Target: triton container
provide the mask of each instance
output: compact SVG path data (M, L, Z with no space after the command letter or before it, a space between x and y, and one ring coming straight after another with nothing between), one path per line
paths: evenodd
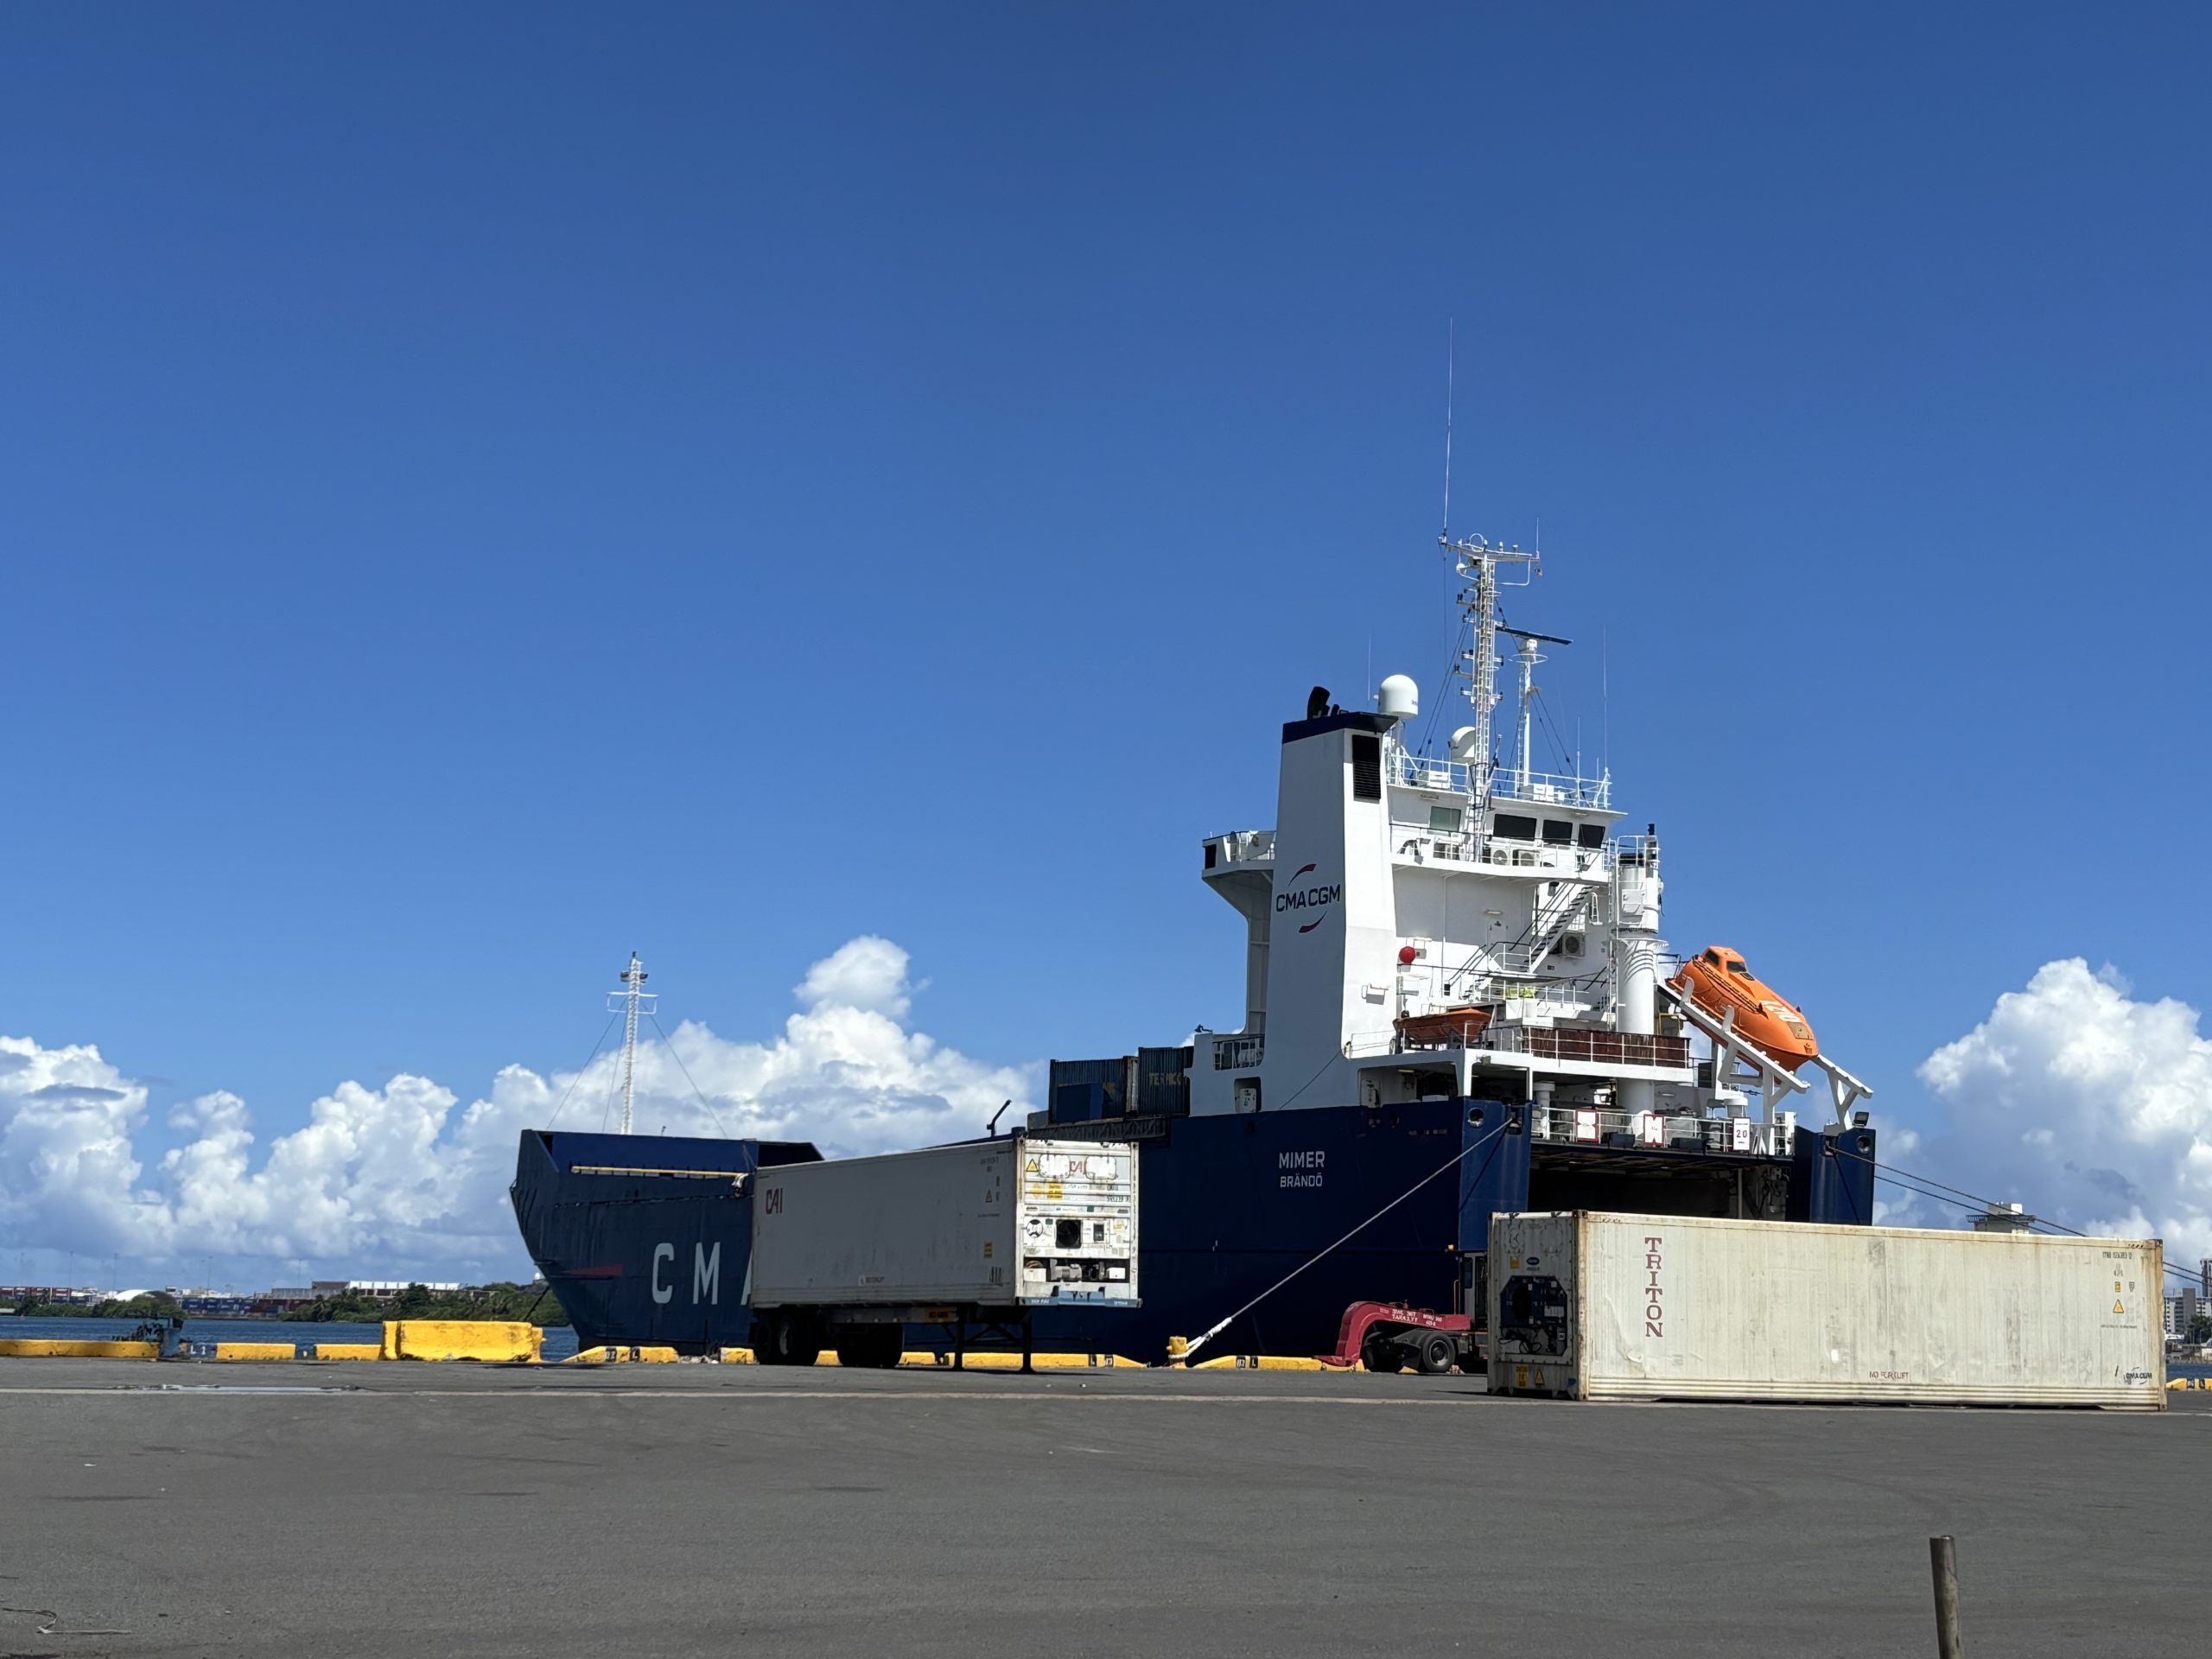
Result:
M788 1165L760 1172L753 1197L751 1296L757 1353L772 1363L809 1363L826 1342L846 1363L896 1364L906 1323L963 1329L976 1323L1027 1333L1034 1310L1062 1306L1132 1307L1137 1306L1137 1151L1126 1141L1065 1141L1027 1136L867 1158Z
M2162 1246L2158 1241L1821 1225L1578 1211L1496 1216L1487 1258L1491 1391L1589 1399L1655 1397L2163 1408Z

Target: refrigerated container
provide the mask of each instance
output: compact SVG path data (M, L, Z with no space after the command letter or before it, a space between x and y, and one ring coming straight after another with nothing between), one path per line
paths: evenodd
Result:
M2160 1241L1829 1225L1576 1211L1495 1216L1487 1255L1491 1391L1585 1399L1663 1398L2162 1408L2164 1404Z
M789 1306L829 1308L877 1305L950 1306L1009 1309L1070 1303L1134 1306L1137 1302L1137 1155L1133 1145L1023 1136L892 1154L785 1166L760 1172L753 1200L751 1303L756 1311Z

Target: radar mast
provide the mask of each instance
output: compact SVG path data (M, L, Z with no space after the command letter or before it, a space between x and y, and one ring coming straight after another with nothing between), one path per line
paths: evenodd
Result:
M642 986L647 976L638 954L633 951L626 969L620 976L624 989L608 994L608 1012L624 1014L626 1033L622 1064L620 1133L626 1135L632 1132L634 1065L639 1014L652 1015L658 994L643 993Z
M1474 711L1474 731L1468 746L1471 790L1478 809L1489 805L1496 766L1492 736L1492 712L1497 702L1496 637L1501 628L1497 597L1502 586L1524 586L1541 569L1541 554L1490 543L1480 536L1456 540L1448 535L1440 536L1440 545L1455 559L1461 586L1458 601L1469 626L1472 643L1457 671L1468 681L1467 695ZM1500 568L1516 567L1524 573L1522 582L1500 583Z

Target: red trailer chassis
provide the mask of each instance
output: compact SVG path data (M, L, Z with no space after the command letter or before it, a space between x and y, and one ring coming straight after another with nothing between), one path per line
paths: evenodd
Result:
M1317 1357L1324 1365L1344 1369L1359 1366L1371 1371L1399 1371L1409 1366L1426 1374L1440 1374L1455 1368L1471 1372L1485 1368L1484 1333L1474 1328L1470 1316L1463 1313L1443 1313L1400 1304L1363 1301L1352 1304L1343 1315L1335 1351Z

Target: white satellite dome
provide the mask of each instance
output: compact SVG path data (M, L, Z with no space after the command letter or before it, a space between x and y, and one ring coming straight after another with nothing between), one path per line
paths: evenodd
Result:
M1384 678L1379 685L1377 709L1379 713L1389 718L1404 720L1414 717L1418 712L1418 686L1411 677L1402 674L1394 674Z
M1477 758L1472 752L1472 746L1477 734L1477 728L1471 726L1462 726L1452 733L1449 741L1449 753L1452 760L1464 764L1473 761Z

